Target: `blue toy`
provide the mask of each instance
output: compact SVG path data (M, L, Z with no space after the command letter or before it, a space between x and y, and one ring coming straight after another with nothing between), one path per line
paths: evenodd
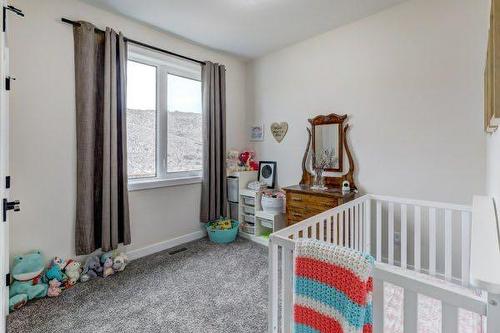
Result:
M21 307L27 303L27 301L37 298L42 298L47 295L48 285L42 282L41 277L45 267L43 257L40 251L36 251L22 256L18 256L14 258L14 264L12 270L12 276L14 280L9 289L9 309L12 311Z
M55 264L49 268L45 274L45 281L50 281L54 279L55 279L60 282L62 282L66 279L64 274L61 269L59 265Z
M89 281L91 279L95 278L100 275L102 275L103 269L100 263L100 260L98 256L89 256L86 261L81 275L80 277L80 281L83 282Z

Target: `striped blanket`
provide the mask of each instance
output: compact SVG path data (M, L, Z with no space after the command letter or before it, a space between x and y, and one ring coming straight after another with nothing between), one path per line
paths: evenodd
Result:
M372 333L372 307L371 300L373 285L371 275L374 263L373 257L358 251L315 240L306 239L297 241L294 254L295 258L294 315L294 333Z

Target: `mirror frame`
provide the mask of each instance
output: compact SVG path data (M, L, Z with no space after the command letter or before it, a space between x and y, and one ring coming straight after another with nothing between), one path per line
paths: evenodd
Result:
M350 184L351 191L357 190L354 177L355 169L355 164L348 142L348 136L349 124L345 121L348 115L340 116L333 114L332 115L343 119L341 128L342 132L342 139L343 151L345 150L349 165L348 170L340 172L340 175L334 176L325 176L325 186L332 188L336 188L340 191L343 181L347 180ZM314 179L314 175L309 170L308 164L312 160L309 159L312 145L312 131L309 127L305 127L308 135L308 139L302 162L302 177L300 183L302 185L312 186ZM309 120L309 122L314 121L314 119L322 117L329 117L327 116L319 116Z
M338 115L333 113L328 115L320 115L308 120L311 125L312 129L312 144L313 160L312 158L313 168L314 168L316 164L316 149L315 142L316 126L321 125L330 125L334 124L338 125L338 167L336 168L325 168L324 171L331 172L343 172L343 157L344 153L343 148L343 132L344 122L347 118L347 115Z

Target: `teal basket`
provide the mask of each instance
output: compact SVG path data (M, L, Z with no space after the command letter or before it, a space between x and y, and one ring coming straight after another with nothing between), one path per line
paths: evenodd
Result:
M209 238L212 242L220 244L225 244L233 242L235 240L238 233L239 227L240 222L233 220L231 220L232 227L231 229L223 230L212 230L211 231L210 226L212 222L207 223L206 228Z

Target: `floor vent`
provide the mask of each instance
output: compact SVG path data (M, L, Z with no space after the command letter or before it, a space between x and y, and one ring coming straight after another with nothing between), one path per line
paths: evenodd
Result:
M169 255L173 255L183 252L187 250L188 249L184 247L182 248L175 249L169 252Z

